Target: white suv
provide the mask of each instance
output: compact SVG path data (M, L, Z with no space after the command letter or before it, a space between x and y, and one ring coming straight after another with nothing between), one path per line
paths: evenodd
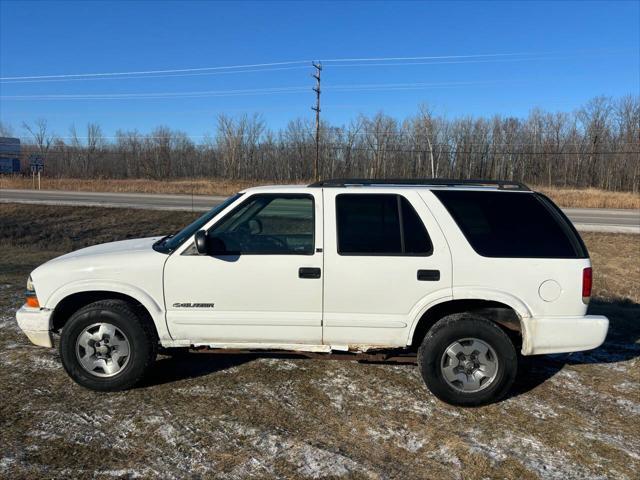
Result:
M159 348L274 349L318 352L404 349L417 351L419 368L430 391L445 402L460 405L479 405L499 399L508 391L517 372L518 350L524 355L577 351L595 348L603 342L609 325L606 317L585 315L591 291L591 265L586 248L569 220L549 199L516 182L423 180L425 181L331 180L304 186L256 187L232 196L175 235L115 242L82 249L49 261L32 272L27 285L27 302L17 313L17 322L33 343L52 348L52 332L60 332L60 353L65 369L77 383L94 390L118 390L134 386L152 364Z

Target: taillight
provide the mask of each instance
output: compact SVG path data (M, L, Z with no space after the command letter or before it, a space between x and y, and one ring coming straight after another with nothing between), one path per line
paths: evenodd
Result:
M582 299L585 304L588 304L591 296L592 290L592 268L588 267L583 269L582 284Z

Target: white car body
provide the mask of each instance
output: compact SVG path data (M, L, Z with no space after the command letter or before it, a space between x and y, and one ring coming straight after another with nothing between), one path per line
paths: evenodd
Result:
M409 347L413 343L420 321L436 306L461 300L498 302L515 312L516 328L521 334L523 355L578 351L598 347L604 340L608 327L607 317L586 315L587 305L582 298L582 270L591 266L589 258L563 259L491 258L478 255L434 191L445 187L388 185L362 188L312 188L304 186L252 187L203 225L206 230L251 196L263 194L311 195L314 201L314 252L307 255L240 255L231 260L213 256L185 254L194 244L193 236L168 255L152 249L158 238L128 240L90 247L56 258L35 269L31 275L40 308L22 307L17 313L18 324L34 344L52 347L53 314L68 297L80 294L116 294L141 304L153 319L162 347L205 346L216 348L262 348L309 351L360 350ZM431 237L434 251L428 256L341 256L337 250L335 196L345 192L358 194L391 193L404 197L412 205ZM321 278L298 278L299 268L320 268ZM417 270L439 271L439 280L417 281ZM460 190L503 191L492 187L454 187ZM527 191L518 195L532 195Z

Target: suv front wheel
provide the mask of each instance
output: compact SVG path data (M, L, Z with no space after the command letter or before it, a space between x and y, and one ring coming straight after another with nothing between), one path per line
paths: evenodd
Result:
M157 339L154 330L145 322L139 316L129 304L120 300L103 300L84 306L73 314L62 330L60 342L60 353L65 370L77 383L92 390L113 391L128 389L138 383L155 359L157 351Z
M500 399L506 394L513 383L517 372L517 354L513 344L507 335L499 326L483 317L469 313L462 313L447 316L438 321L427 333L418 351L418 363L423 378L430 391L441 400L452 405L467 406L478 406L494 402Z

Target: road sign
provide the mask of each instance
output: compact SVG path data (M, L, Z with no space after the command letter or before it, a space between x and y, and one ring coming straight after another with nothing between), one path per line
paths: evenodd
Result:
M41 155L32 154L29 158L30 168L32 173L41 172L44 170L44 159Z

